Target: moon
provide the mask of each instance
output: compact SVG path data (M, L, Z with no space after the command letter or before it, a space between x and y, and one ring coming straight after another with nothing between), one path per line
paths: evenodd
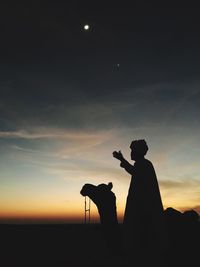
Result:
M84 30L88 31L90 28L91 27L87 24L85 25L84 26Z

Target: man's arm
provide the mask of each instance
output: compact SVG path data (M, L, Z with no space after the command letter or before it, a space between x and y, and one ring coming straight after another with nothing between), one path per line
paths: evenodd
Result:
M134 169L133 165L132 165L125 159L124 158L120 150L119 152L115 151L114 151L113 153L113 157L118 158L116 159L120 160L121 164L120 162L120 166L126 170L129 174L133 175L134 173Z
M126 170L129 174L133 175L134 173L134 166L130 164L127 160L123 158L121 161L120 166Z

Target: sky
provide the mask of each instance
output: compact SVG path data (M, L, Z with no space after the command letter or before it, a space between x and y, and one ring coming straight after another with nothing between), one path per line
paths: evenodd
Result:
M142 1L141 7L134 2L129 6L110 2L105 5L101 2L96 3L79 1L35 1L8 3L1 3L0 14L0 30L1 34L0 51L0 198L0 222L23 221L84 222L84 199L79 192L85 183L99 184L113 182L113 191L116 195L118 216L122 220L131 176L119 167L119 162L111 156L114 150L121 150L124 156L130 161L130 142L136 139L145 139L149 147L147 158L152 161L156 171L164 207L172 207L181 211L193 209L200 213L200 147L199 143L200 89L199 73L200 69L200 27L199 8L177 7L155 7ZM98 217L96 207L92 203L91 218L94 222ZM89 30L83 30L86 23L90 26Z

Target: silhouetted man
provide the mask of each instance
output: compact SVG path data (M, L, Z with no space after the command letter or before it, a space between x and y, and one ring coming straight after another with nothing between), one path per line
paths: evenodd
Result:
M121 152L114 151L112 155L121 162L120 166L126 170L132 177L129 189L126 205L124 219L125 241L125 246L129 262L134 263L140 263L140 267L144 263L144 259L146 259L148 263L153 254L157 254L156 258L160 251L154 251L160 248L163 231L163 207L158 184L156 174L152 163L144 157L148 151L148 147L145 140L135 140L130 144L131 154L131 159L135 161L135 165L131 165L123 156ZM153 263L155 260L154 256Z

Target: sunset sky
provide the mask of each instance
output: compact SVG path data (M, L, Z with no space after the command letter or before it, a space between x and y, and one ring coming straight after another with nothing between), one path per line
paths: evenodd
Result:
M119 162L111 156L114 150L121 150L125 157L130 161L130 142L135 139L145 139L149 146L147 157L155 166L164 207L172 207L182 211L186 209L194 209L200 213L200 146L199 142L200 130L199 120L200 116L200 26L199 9L187 8L155 8L150 5L138 6L103 5L101 2L93 4L67 0L65 4L60 1L29 1L25 4L1 4L0 13L0 30L1 34L0 51L0 207L0 221L5 222L20 219L34 221L47 219L51 221L82 222L84 213L84 199L80 194L81 187L86 183L95 184L113 182L113 191L116 195L118 214L122 219L130 180L130 176L119 166ZM92 221L97 214L95 207L92 203ZM88 31L83 30L86 23L90 26Z

